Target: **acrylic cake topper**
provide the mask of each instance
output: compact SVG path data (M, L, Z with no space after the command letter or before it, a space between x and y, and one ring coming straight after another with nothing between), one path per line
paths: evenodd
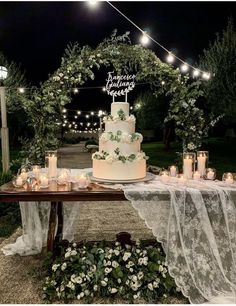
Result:
M135 80L136 75L114 75L114 71L112 72L108 72L108 76L106 85L105 90L106 88L107 93L113 97L113 102L115 102L115 97L125 95L125 102L127 102L127 93L134 89L135 85L134 78Z

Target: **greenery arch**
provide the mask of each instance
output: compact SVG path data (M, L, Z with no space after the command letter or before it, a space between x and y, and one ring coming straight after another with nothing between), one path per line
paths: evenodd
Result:
M49 79L41 85L40 89L33 92L30 99L26 98L23 104L28 111L30 125L33 127L35 135L32 140L25 142L24 146L30 161L39 163L43 163L45 150L59 147L59 142L55 135L61 129L56 123L56 119L61 120L63 107L71 101L72 88L83 85L87 80L94 79L94 68L98 69L102 66L108 67L112 66L117 73L135 72L137 82L142 81L149 82L154 95L163 92L170 97L170 103L169 114L165 121L174 120L176 124L176 134L183 140L183 150L194 150L200 147L203 138L207 133L209 124L204 118L203 111L196 106L196 99L202 94L200 82L194 82L190 81L188 76L181 76L179 69L175 69L171 66L162 62L153 52L139 45L132 45L130 41L128 32L118 37L115 30L110 38L105 40L94 49L88 46L80 47L77 43L69 46L66 50L61 62L61 65Z

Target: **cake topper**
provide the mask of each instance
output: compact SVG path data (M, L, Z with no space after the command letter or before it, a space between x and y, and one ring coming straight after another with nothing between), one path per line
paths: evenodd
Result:
M112 72L108 72L108 76L106 85L105 90L106 88L107 93L113 97L113 102L115 102L115 97L125 95L125 102L127 102L127 93L134 89L135 85L134 78L135 80L136 75L114 75L114 71Z

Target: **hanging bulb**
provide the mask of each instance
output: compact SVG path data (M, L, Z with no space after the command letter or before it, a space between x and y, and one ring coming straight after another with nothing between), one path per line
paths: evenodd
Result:
M166 61L169 63L173 63L175 59L176 58L172 55L171 51L166 58Z
M77 114L80 115L81 115L81 111L77 111Z
M105 86L104 88L103 86L102 91L105 92L106 90Z
M65 108L61 111L64 113L68 112L67 111Z
M199 76L200 72L198 69L194 69L193 73L193 77L195 77Z
M143 33L140 39L140 43L144 46L146 46L150 41L149 37L147 36L146 32L143 32Z
M183 64L181 67L181 71L183 72L187 72L189 68L190 67L186 64Z
M73 89L74 94L76 94L80 91L79 90L78 88L74 88L74 91Z
M96 7L98 4L98 0L89 0L87 1L90 7L95 8L96 8Z
M25 89L24 88L20 88L17 90L21 93L25 93Z
M163 81L162 80L161 85L164 85L165 83L165 81Z
M92 110L90 114L93 116L94 114L94 112Z
M204 72L202 76L204 79L209 80L211 76L210 73L208 73Z

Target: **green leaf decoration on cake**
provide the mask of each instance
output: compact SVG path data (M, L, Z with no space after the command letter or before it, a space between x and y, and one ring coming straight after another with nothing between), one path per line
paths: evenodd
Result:
M121 149L117 148L114 150L115 154L119 155L120 154L120 150Z
M117 113L121 121L122 119L122 121L126 120L126 117L124 112L121 108Z

